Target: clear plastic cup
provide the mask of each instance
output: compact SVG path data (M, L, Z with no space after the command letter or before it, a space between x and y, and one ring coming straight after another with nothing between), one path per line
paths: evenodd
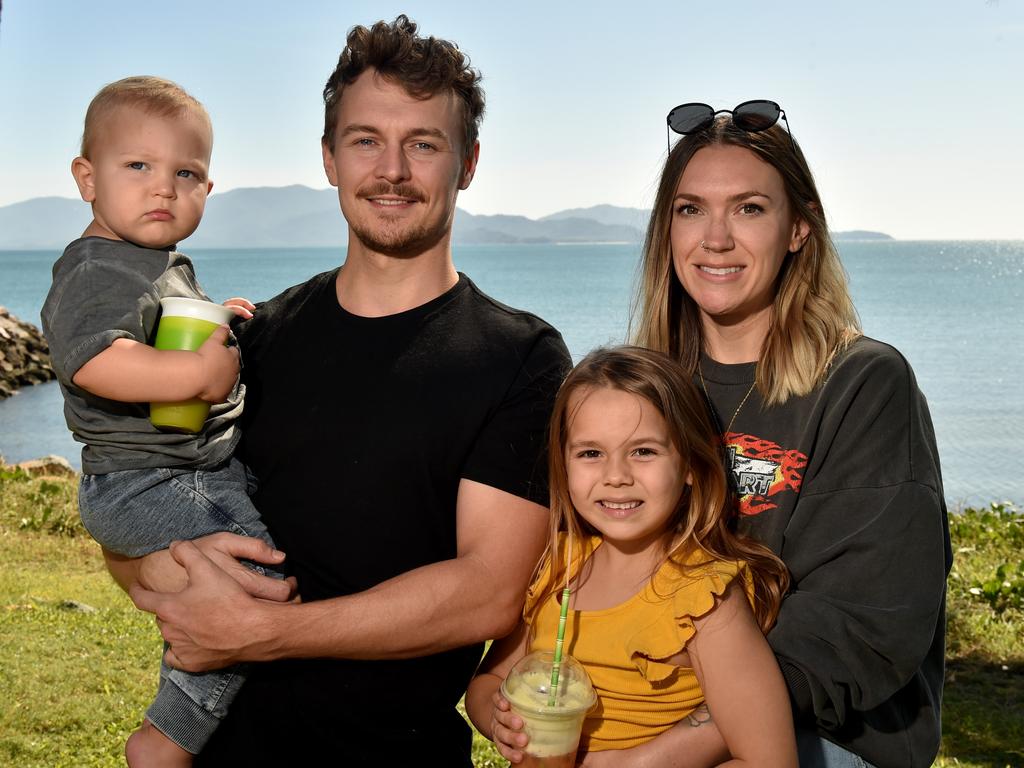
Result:
M229 323L235 313L229 308L212 302L180 297L168 297L160 300L162 314L158 323L155 348L161 350L173 350L196 351L220 325ZM169 403L150 403L150 419L152 424L162 430L174 432L197 433L201 430L210 410L210 404L197 398L185 401Z
M501 686L502 695L508 700L513 711L522 718L529 741L524 750L525 760L519 764L520 768L573 768L585 715L594 707L597 697L584 667L569 655L562 655L557 695L553 706L549 706L553 651L535 651L516 663Z

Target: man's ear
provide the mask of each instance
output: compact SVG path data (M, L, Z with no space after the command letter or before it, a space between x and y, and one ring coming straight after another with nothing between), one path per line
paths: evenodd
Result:
M207 196L211 193L214 186L214 182L212 180L208 180L207 187Z
M79 190L81 198L86 202L93 203L96 198L93 168L92 163L83 157L79 156L72 161L71 167L71 171Z
M476 141L471 151L464 160L461 178L460 179L459 189L464 190L468 188L474 176L479 157L480 145L479 141Z
M338 187L338 182L332 149L327 145L326 141L322 139L321 144L324 168L325 172L330 184L335 187Z

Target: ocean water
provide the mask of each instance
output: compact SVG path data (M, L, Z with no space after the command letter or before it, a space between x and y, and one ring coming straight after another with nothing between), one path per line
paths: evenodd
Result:
M1024 242L856 241L839 243L865 333L895 346L908 358L928 399L938 439L946 497L952 506L1006 500L1024 504L1024 362ZM575 360L597 345L622 342L625 338L640 247L633 245L536 245L456 246L455 265L494 298L542 316L560 329ZM238 294L259 301L343 261L343 252L331 249L292 249L288 250L215 250L190 252L201 281L211 297L221 300ZM64 428L60 393L55 383L24 389L17 396L0 402L0 453L11 462L53 453L67 457L77 466L80 449ZM49 285L49 269L59 253L0 251L0 305L35 324Z

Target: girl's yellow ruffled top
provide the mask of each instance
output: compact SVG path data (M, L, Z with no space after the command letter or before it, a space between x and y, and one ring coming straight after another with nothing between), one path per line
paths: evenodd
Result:
M744 561L715 561L700 549L679 555L665 563L638 593L620 605L600 610L568 612L564 650L584 665L596 690L599 702L586 718L580 747L581 752L629 748L644 743L673 726L703 703L705 698L692 668L666 663L671 657L684 650L696 631L693 620L711 611L732 581L739 575L749 598L752 594L749 570ZM552 649L556 638L560 607L561 585L534 612L537 601L550 587L551 572L550 563L528 592L524 614L525 621L533 624L529 651ZM600 537L590 537L583 554L586 558L602 544ZM575 546L570 576L575 576L582 562L579 547ZM565 551L564 533L558 551Z

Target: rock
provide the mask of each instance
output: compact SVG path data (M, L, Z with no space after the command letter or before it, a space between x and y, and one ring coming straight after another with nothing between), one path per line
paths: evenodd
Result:
M21 462L14 466L21 469L31 476L35 477L42 476L75 476L76 471L65 458L54 455L49 455L41 458Z
M58 603L57 607L63 610L84 613L96 613L97 609L87 604L78 601L67 599Z
M0 305L0 400L15 393L19 387L45 382L55 378L49 354L48 343L38 328L11 315L7 309Z

